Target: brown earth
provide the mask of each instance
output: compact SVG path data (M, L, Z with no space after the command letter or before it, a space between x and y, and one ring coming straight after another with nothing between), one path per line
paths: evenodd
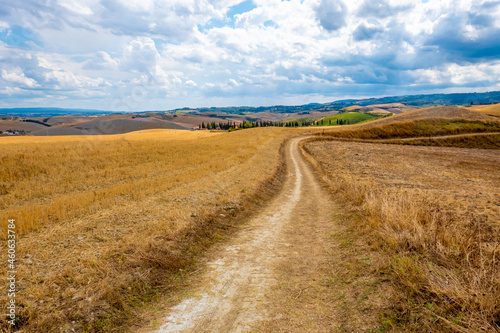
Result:
M386 104L377 104L364 106L354 105L347 107L342 110L347 111L352 111L363 112L383 114L391 113L396 114L400 114L408 111L414 109L418 109L418 107L410 106L400 103L388 103Z
M67 135L92 135L115 134L119 134L142 130L155 129L188 129L188 128L173 122L151 117L149 118L119 119L103 120L100 118L89 121L69 125L67 124L61 126L45 128L36 132L31 135L40 136Z
M47 119L46 123L52 126L68 124L73 124L86 122L91 121L100 116L54 116L56 117L51 117ZM47 118L36 118L37 120L42 121L46 119Z
M39 124L31 122L23 122L20 120L0 120L0 131L14 130L15 131L24 131L31 132L40 130L45 128L47 127L40 124Z

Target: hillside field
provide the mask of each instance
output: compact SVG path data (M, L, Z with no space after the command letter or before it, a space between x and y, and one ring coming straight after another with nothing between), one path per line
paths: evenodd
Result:
M342 124L349 125L355 124L367 121L375 120L381 117L371 114L365 113L351 112L347 112L349 113L344 113L325 117L320 120L320 124L316 123L316 125L329 125L334 126L339 125L336 121L342 121Z
M494 105L478 106L474 106L468 107L468 109L481 113L488 115L499 117L500 117L500 104L492 104Z

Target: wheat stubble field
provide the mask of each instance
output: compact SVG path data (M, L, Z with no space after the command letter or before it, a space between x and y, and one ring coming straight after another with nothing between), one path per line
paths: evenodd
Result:
M497 131L498 119L456 108L429 108L358 125L316 130L305 129L261 128L225 133L155 130L99 137L4 138L0 152L0 223L4 232L8 219L14 218L20 236L17 249L19 285L18 327L24 332L192 332L192 326L210 332L256 331L261 332L352 332L389 331L498 332L500 321L499 223L500 211ZM489 139L478 144L480 135ZM414 137L430 138L423 143ZM376 143L381 137L387 144Z
M231 217L246 209L249 199L265 198L281 165L280 148L285 134L278 129L262 129L222 134L181 132L159 130L104 137L77 137L19 138L18 142L1 143L0 212L4 240L7 219L16 219L16 231L22 235L17 246L19 290L18 325L27 332L82 331L124 331L131 314L156 293L177 288L183 278L183 269L191 265L194 257L211 243L226 235L234 222ZM2 250L6 250L6 242L2 242ZM6 321L1 326L7 329ZM7 294L2 294L2 302Z

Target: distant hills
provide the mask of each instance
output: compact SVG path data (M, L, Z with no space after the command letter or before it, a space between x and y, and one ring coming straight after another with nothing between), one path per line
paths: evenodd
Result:
M340 100L328 103L313 103L295 106L286 106L282 105L254 107L245 106L237 107L221 107L199 108L186 108L171 110L172 113L195 112L208 112L234 114L249 114L262 112L279 113L295 113L315 111L329 111L340 110L354 105L363 106L382 104L402 103L408 106L422 107L431 106L447 106L458 105L481 104L493 104L500 103L500 91L483 93L462 93L444 94L412 95L396 96L376 98Z
M327 103L312 103L303 105L287 106L283 105L252 107L248 106L226 107L179 108L179 109L160 111L142 111L133 113L139 113L150 112L172 114L195 113L219 113L238 115L250 115L256 113L296 113L316 111L319 112L324 112L340 110L354 105L359 106L364 106L382 104L402 103L408 106L422 107L429 106L442 106L478 104L491 104L500 103L500 91L482 93L462 93L444 94L410 95L385 97L377 98L340 100ZM66 115L78 116L103 115L117 113L131 113L129 112L116 112L90 109L46 108L39 107L37 108L0 108L0 116L35 117L50 117Z
M0 116L6 116L29 117L49 117L70 115L77 116L100 115L116 113L115 112L90 109L67 108L45 107L36 107L34 108L0 108Z
M375 104L403 103L406 105L419 107L436 106L468 105L471 104L495 104L500 103L500 91L493 91L495 92L477 93L464 93L442 94L418 95L408 95L367 99L357 100L340 101L328 103L332 105L343 105L348 106L357 104L363 106Z

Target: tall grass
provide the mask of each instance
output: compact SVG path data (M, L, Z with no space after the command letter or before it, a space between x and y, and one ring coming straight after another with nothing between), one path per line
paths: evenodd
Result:
M316 144L313 139L302 145L303 153L320 173L335 197L359 213L365 223L355 226L359 231L376 240L388 255L392 279L402 292L396 299L397 316L389 319L390 325L410 331L496 332L500 330L500 226L488 220L486 216L473 212L461 213L455 206L446 204L446 196L426 191L403 189L395 185L384 187L356 180L357 175L333 162L335 156L323 146ZM389 148L386 154L392 154Z

